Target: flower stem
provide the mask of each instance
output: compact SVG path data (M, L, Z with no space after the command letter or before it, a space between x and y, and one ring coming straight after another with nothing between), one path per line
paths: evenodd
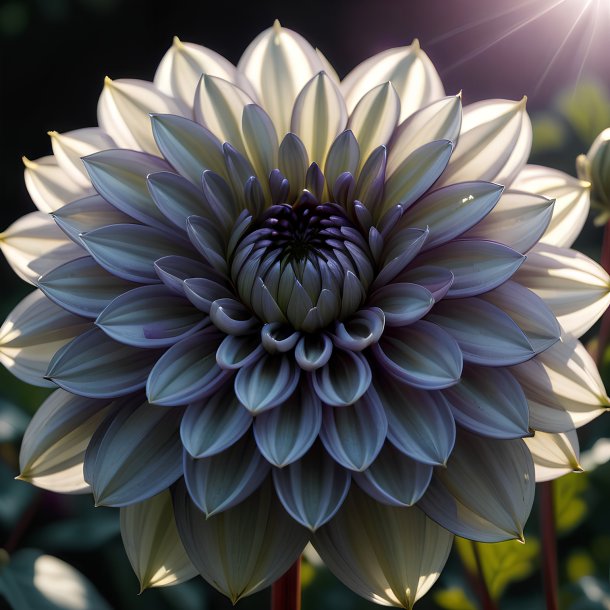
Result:
M286 573L273 583L272 587L271 602L271 610L301 610L301 559L299 558L289 569Z
M470 542L476 563L477 571L474 584L481 602L483 610L497 610L497 607L491 596L484 576L483 567L477 543L471 540Z
M598 336L597 355L596 362L599 369L603 361L604 353L610 337L610 308L603 313L600 330ZM606 272L610 273L610 220L605 226L603 236L601 256L601 265Z
M557 558L556 535L554 508L553 488L552 481L548 481L540 484L541 495L540 498L540 521L542 537L543 564L542 568L547 610L558 610L558 581Z

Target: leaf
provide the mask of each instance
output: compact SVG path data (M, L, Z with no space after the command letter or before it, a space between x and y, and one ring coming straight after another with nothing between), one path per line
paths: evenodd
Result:
M437 605L448 610L477 610L477 606L469 599L464 589L453 585L452 587L438 591L432 596Z
M479 543L455 536L455 547L468 570L473 573L477 573L477 562L475 558L474 549L478 552L485 581L491 597L494 601L498 601L509 584L526 578L531 575L537 566L537 562L540 544L536 538L530 536L525 544L515 540L511 540L498 543Z
M15 405L3 399L0 403L0 443L16 441L21 438L29 422L29 416L22 410Z
M589 481L586 473L571 473L552 482L553 488L555 519L556 527L558 534L565 534L575 528L584 520L588 513L588 508L587 503L584 497L585 493L589 487Z
M89 580L67 563L57 558L33 549L22 549L14 554L0 573L0 593L14 610L34 609L39 610L111 610L110 606L100 595Z

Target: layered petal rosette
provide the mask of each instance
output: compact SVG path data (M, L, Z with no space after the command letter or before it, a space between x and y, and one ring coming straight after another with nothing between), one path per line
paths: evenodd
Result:
M577 338L595 323L610 301L610 279L597 264L570 248L588 213L588 184L552 169L527 165L532 131L523 101L490 100L463 107L460 96L446 96L434 67L416 43L371 57L340 82L326 60L297 34L276 24L251 42L236 68L211 50L177 40L161 62L153 82L107 79L99 104L99 127L52 135L54 155L26 163L26 183L38 209L2 233L2 248L17 274L37 287L9 316L0 332L1 361L20 379L56 389L33 418L21 450L21 478L47 489L70 493L92 492L97 504L120 507L125 548L143 587L175 584L198 573L234 601L269 585L286 571L310 539L327 565L349 588L374 601L408 608L433 585L447 558L454 534L489 542L521 537L533 501L535 482L579 468L576 429L601 413L609 403L597 369Z

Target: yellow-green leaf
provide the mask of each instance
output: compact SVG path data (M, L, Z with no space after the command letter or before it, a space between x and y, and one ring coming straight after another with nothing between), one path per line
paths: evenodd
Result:
M585 473L573 473L562 477L553 481L553 490L556 525L556 529L559 534L563 534L573 529L582 522L586 516L588 511L587 504L583 496L589 485L588 478Z
M447 589L441 590L436 592L433 597L437 605L448 610L477 610L477 606L467 597L466 593L462 588L454 586Z

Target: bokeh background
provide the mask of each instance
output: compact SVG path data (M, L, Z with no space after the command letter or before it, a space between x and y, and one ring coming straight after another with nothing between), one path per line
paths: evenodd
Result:
M96 124L96 105L104 77L152 79L156 66L175 36L210 47L236 63L247 44L276 18L321 49L342 77L359 62L383 49L408 44L416 37L437 66L449 95L462 90L465 104L486 98L520 99L525 94L534 123L533 161L573 173L575 155L587 151L596 134L610 125L610 4L609 0L311 0L304 2L260 2L155 0L0 0L0 228L33 209L23 182L22 154L32 159L51 153L47 130L66 131ZM0 609L11 607L1 596L11 578L27 591L32 586L26 547L57 556L88 578L79 585L93 601L91 608L197 610L230 608L231 604L200 580L138 596L138 585L122 550L118 526L118 511L93 507L90 497L55 496L15 481L19 441L27 422L47 392L24 385L0 370L0 542L17 560L4 567L8 557L0 550ZM610 608L609 566L610 562L610 480L609 423L603 417L580 432L588 473L565 477L556 486L562 607L571 610ZM489 588L503 608L543 608L536 508L526 530L528 542L480 547ZM434 591L418 604L420 609L470 610L479 607L471 575L475 565L470 543L460 543ZM356 597L313 560L304 564L304 609L341 610L377 607ZM1 260L0 265L0 312L2 319L29 290ZM589 222L577 247L599 260L601 230ZM242 610L268 608L268 591L240 602ZM59 598L39 609L74 607ZM610 368L606 360L602 370L608 387ZM17 610L39 610L31 603Z

